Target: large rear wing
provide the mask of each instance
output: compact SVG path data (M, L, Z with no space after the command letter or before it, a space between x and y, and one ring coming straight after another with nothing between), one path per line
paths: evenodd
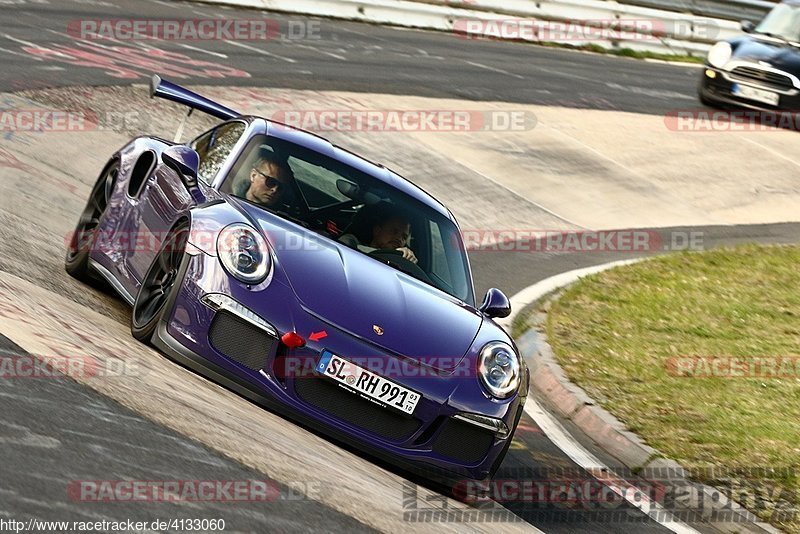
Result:
M158 75L153 75L150 86L151 97L156 97L161 98L182 104L190 108L190 112L195 109L207 114L223 120L228 120L238 117L242 114L171 82L164 80Z

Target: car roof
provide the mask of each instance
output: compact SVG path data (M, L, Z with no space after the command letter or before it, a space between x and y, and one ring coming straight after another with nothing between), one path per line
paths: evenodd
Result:
M382 165L368 160L342 147L335 145L328 140L314 133L277 122L262 118L267 124L266 134L320 153L366 174L409 196L435 210L449 219L456 222L450 211L439 201L414 183Z

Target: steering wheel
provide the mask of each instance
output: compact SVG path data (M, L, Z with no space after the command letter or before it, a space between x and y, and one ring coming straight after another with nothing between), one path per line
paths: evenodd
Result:
M404 258L402 251L395 249L377 249L369 253L369 256L373 257L405 273L430 284L433 283L424 270L420 268L417 264Z

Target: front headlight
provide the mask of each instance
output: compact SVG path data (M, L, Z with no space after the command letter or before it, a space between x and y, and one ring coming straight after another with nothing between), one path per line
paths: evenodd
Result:
M520 382L521 366L519 357L511 346L502 342L491 342L484 346L480 353L478 371L481 380L484 385L494 397L502 399L510 396L517 390Z
M271 268L272 262L267 244L263 237L253 228L245 224L235 223L224 228L220 233L217 240L217 254L223 266L227 272L242 282L252 285L262 282L267 276Z
M709 51L707 60L711 66L718 68L723 68L731 58L732 54L732 48L730 44L726 42L718 42Z

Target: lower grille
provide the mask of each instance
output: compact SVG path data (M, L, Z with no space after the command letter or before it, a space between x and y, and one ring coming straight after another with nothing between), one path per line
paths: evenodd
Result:
M263 369L277 339L233 314L224 310L216 313L210 328L209 339L214 348L228 357L253 370Z
M746 81L754 82L760 85L774 89L781 90L788 90L795 87L791 78L782 74L751 67L737 67L731 72L732 76L741 80Z
M434 452L461 462L472 464L483 459L494 441L494 433L477 427L471 424L451 418L447 422L435 442L433 448Z
M301 377L294 381L295 390L302 399L336 417L388 439L398 441L411 435L419 428L420 422L416 419L402 415L387 408L383 408L352 393L327 380L314 377Z

